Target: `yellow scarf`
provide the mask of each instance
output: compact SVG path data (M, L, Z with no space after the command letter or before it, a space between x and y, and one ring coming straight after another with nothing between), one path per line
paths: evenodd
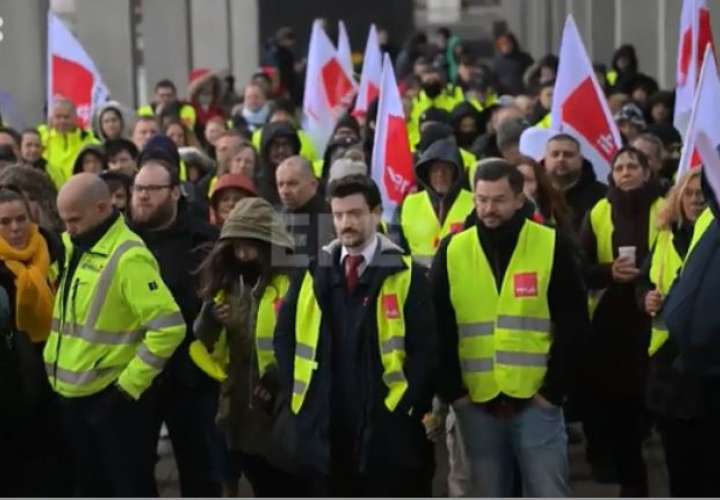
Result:
M48 282L48 276L50 261L49 253L46 241L40 233L37 226L33 223L28 245L23 249L16 249L10 246L5 239L0 237L0 259L15 276L16 297L15 302L15 322L18 330L27 333L33 342L41 342L46 340L49 334L51 326L53 306L53 292Z

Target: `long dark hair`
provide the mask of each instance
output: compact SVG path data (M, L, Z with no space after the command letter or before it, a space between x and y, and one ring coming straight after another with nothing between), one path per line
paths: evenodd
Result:
M515 165L529 165L533 170L535 176L537 187L536 195L534 200L540 213L547 219L552 219L557 227L570 227L571 216L570 215L570 210L563 196L552 184L543 167L532 158L522 155Z
M200 281L199 294L204 300L211 300L220 290L228 293L232 292L244 268L235 255L234 244L237 239L222 239L217 241L196 271ZM249 240L257 245L259 256L259 280L269 283L279 271L270 267L270 243L254 240Z

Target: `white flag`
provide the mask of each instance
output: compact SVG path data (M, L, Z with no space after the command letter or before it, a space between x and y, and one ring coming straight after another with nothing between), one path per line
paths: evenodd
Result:
M366 113L370 103L378 97L382 70L382 57L375 25L371 24L366 45L364 56L359 89L354 111L354 114L364 115Z
M561 42L558 71L554 91L552 109L552 128L571 135L580 141L583 156L592 163L598 179L604 181L609 173L612 159L622 145L620 133L610 111L604 94L597 81L594 69L588 56L572 16L570 14L566 21Z
M391 61L387 53L384 57L379 101L374 140L371 168L371 176L380 189L383 205L383 216L386 221L391 221L396 210L415 183L413 165L413 161L402 103Z
M339 62L349 80L355 85L352 57L352 53L348 34L344 23L341 19L338 23L338 38L337 53Z
M695 95L692 114L688 126L688 131L685 137L685 143L689 146L683 149L683 154L678 171L678 178L684 174L692 165L691 157L697 156L704 169L708 180L716 196L720 198L720 143L720 123L717 119L717 107L720 102L720 80L712 47L708 45L705 52L702 68Z
M677 58L676 79L676 93L673 124L682 136L686 135L696 88L706 45L713 42L709 11L705 0L684 0L681 15Z
M82 46L57 16L49 10L48 15L48 85L48 105L52 106L53 101L58 98L64 98L74 103L80 121L79 125L86 129L90 129L90 124L94 111L109 98L109 91L94 63Z
M348 107L354 93L354 83L346 75L344 70L338 60L337 51L322 27L321 21L316 20L313 24L309 47L303 106L303 127L310 137L317 152L323 152L338 118Z

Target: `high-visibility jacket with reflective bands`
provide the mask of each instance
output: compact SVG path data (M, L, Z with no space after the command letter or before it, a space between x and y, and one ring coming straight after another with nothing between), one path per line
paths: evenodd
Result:
M411 260L407 257L402 257L407 268L387 277L384 281L377 298L376 314L379 348L383 370L383 381L388 389L384 402L389 411L393 412L407 390L408 385L403 369L406 354L405 347L405 313L404 308L411 284ZM295 329L296 348L294 358L294 380L291 407L293 413L298 414L301 410L312 381L313 374L317 367L316 355L322 321L322 312L315 295L314 280L310 272L306 271L301 286L297 303L297 313ZM386 309L391 301L394 306L392 312ZM394 301L386 300L394 296Z
M515 398L532 398L542 385L546 373L548 356L552 342L550 310L547 296L554 261L555 243L555 230L526 220L521 231L498 293L494 275L480 242L476 227L472 227L454 236L447 247L447 269L451 302L455 313L458 329L458 350L463 380L472 401L478 403L490 401L502 393Z
M591 210L590 215L590 222L591 228L596 238L597 248L597 260L599 264L610 264L614 262L612 238L614 230L614 226L612 220L612 207L606 197L597 203ZM652 250L658 235L658 226L657 228L658 215L664 203L663 199L659 198L652 205L649 212L648 231L648 248ZM589 303L589 309L590 317L592 318L605 290L596 290L590 292Z
M652 257L650 271L650 281L656 286L656 290L666 297L678 273L682 266L682 258L677 252L674 245L674 236L672 230L664 229L659 232ZM650 344L648 350L649 355L652 356L662 347L669 337L667 328L662 320L662 315L658 314L653 319Z
M53 128L50 128L46 125L40 125L38 129L44 150L43 155L47 162L46 171L58 190L62 187L72 175L74 164L79 154L84 147L89 144L99 144L99 142L92 133L78 128L73 132L62 134Z
M457 233L463 230L465 220L473 209L474 205L473 196L469 191L462 189L458 194L447 214L442 227L433 208L428 192L424 191L408 195L403 202L400 221L403 234L407 242L413 259L422 265L429 267L441 239L452 233Z
M186 325L178 306L162 279L157 262L140 238L127 227L123 218L119 217L92 249L82 254L73 276L63 276L55 302L51 332L44 351L44 359L50 383L54 390L64 397L82 397L97 393L116 381L122 389L136 399L149 387L184 338ZM66 268L75 251L67 233L64 237Z
M180 109L180 119L190 130L194 129L196 122L196 112L194 107L190 104L183 104ZM150 117L156 116L154 111L152 105L145 105L137 109L137 116Z
M289 288L290 281L286 275L277 275L272 281L270 285L265 288L258 307L255 333L256 349L259 373L260 377L264 375L269 366L276 364L273 347L273 338L279 309ZM196 365L213 378L223 382L227 377L227 368L230 360L226 329L224 327L211 353L206 350L204 344L198 340L190 344L190 355ZM222 302L222 297L216 297L216 302Z
M322 160L322 158L318 158L317 152L316 152L311 139L305 131L301 129L296 129L301 146L299 154L313 165L315 170L314 163L318 160ZM252 144L257 152L260 153L262 142L262 129L258 129L253 132L251 139ZM315 169L316 175L316 177L320 177L322 173L322 166L319 175Z
M691 253L701 238L715 219L714 215L708 206L701 214L695 223L693 230L693 235L684 261L687 261Z

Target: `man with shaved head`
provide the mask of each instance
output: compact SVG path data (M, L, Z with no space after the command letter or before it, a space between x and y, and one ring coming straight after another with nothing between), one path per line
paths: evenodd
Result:
M52 105L49 117L49 126L45 125L38 127L44 151L43 155L47 162L46 171L59 190L72 174L73 165L81 150L88 144L98 144L97 139L89 132L82 129L78 126L78 117L76 109L72 102L63 98L57 98Z
M72 177L60 191L57 202L59 214L68 231L63 237L65 248L65 264L54 306L51 332L44 350L44 360L51 387L59 395L65 438L73 456L75 497L156 496L153 449L147 446L152 404L146 392L184 337L186 327L179 309L161 277L156 260L139 237L128 228L123 217L113 209L110 193L104 181L96 175L84 173Z
M283 211L286 215L288 230L293 236L295 240L295 253L299 255L316 256L320 248L331 241L334 237L333 225L330 216L330 207L321 194L318 181L314 175L311 164L303 157L296 155L288 158L279 165L276 171L276 184Z

